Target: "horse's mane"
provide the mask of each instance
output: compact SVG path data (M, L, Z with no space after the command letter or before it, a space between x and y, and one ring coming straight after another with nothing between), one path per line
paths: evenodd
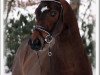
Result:
M70 39L75 38L73 39L77 39L78 37L79 43L82 43L81 37L80 36L79 29L77 21L77 19L74 12L68 2L64 0L60 0L63 7L63 17L64 15L63 20L63 27L64 25L63 30L61 34L62 36L63 34L63 38L64 37L64 35L67 40L66 36L67 37ZM71 38L68 37L73 37ZM65 40L66 39L64 39L64 40Z

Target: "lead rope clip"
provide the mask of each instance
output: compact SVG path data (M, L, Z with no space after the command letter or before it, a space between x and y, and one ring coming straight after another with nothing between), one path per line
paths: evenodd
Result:
M45 39L45 41L49 44L52 42L53 38L51 35L47 35Z

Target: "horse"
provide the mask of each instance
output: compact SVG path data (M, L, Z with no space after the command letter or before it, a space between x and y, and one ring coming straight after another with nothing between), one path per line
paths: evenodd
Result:
M41 0L40 4L39 5L35 11L36 17L36 24L34 28L34 30L30 36L24 39L24 41L23 41L18 49L16 54L15 57L12 70L12 75L92 75L92 71L90 62L83 46L83 44L79 31L77 20L73 11L71 7L66 0Z

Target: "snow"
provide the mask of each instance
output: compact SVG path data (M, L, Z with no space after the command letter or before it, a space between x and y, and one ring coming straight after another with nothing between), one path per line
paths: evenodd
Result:
M6 73L3 75L12 75L11 71L10 73Z
M24 9L25 8L17 7L17 6L13 8L10 12L8 17L8 21L7 22L9 23L11 19L14 19L14 23L15 21L20 19L20 15L23 14L21 15L27 16L27 20L30 21L31 20L28 15L28 14L33 15L32 19L36 18L35 17L35 13L34 15L35 9L36 9L38 5L31 5L33 6L28 6ZM9 27L11 27L10 25Z
M93 75L96 75L96 68L91 69L93 70Z

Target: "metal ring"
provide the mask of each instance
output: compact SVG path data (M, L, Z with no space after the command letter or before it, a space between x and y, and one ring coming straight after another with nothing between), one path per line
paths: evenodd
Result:
M50 52L49 51L48 56L52 56L52 52Z
M47 43L51 43L53 39L53 37L49 35L47 35L45 39L45 40Z

